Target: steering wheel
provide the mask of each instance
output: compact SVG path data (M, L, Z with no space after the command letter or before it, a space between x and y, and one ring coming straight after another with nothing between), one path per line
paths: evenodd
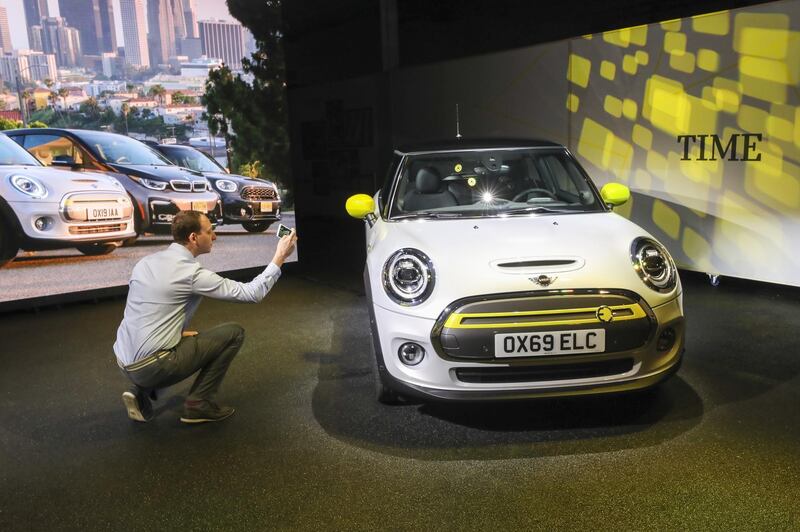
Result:
M546 196L552 199L557 201L558 199L555 194L548 190L543 188L529 188L515 195L512 201L517 202L523 198L527 198L531 193L535 192L544 193L538 196Z

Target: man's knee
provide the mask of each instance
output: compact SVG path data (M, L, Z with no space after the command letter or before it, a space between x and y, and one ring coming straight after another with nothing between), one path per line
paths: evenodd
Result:
M222 334L223 334L229 338L231 343L236 343L240 344L243 343L245 335L245 331L243 327L239 324L234 322L230 322L219 325L216 329Z

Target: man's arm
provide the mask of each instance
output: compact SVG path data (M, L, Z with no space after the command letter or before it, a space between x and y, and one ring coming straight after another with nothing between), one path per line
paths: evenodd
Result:
M192 292L199 295L231 301L248 302L252 303L261 302L277 281L281 273L280 267L293 251L297 240L295 229L292 233L281 238L276 249L274 257L266 269L249 283L242 283L226 279L202 267L198 268L192 283Z

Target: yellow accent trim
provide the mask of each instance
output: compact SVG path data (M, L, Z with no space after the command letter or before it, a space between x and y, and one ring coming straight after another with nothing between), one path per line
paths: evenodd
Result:
M349 215L358 219L362 219L375 210L375 203L373 198L366 194L357 194L348 198L346 202L346 209Z
M607 183L600 191L603 201L617 207L627 202L630 198L630 191L628 187L619 183Z
M573 325L603 323L595 315L591 318L553 320L530 322L497 323L487 324L463 324L462 321L467 318L520 317L568 314L587 312L596 313L599 307L590 307L586 308L544 310L536 311L523 311L488 313L454 313L450 315L444 324L444 328L457 329L517 328L526 327L536 327L560 325ZM639 304L635 304L609 306L614 311L631 310L632 314L628 316L615 316L613 321L624 321L644 318L646 314Z

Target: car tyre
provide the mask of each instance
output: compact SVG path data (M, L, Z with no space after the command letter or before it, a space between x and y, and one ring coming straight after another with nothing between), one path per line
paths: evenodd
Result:
M383 379L378 368L378 362L375 352L374 345L371 340L372 361L374 392L377 401L383 404L392 406L399 405L404 403L402 396L384 384Z
M8 263L16 256L18 249L14 244L8 230L0 226L0 267L1 267Z
M76 246L78 250L85 255L90 256L96 256L105 255L110 253L114 251L117 247L117 245L112 243L97 243L93 244L89 244Z
M242 225L246 231L253 233L263 232L267 230L270 226L272 222L260 221L252 221L248 222L243 222Z

